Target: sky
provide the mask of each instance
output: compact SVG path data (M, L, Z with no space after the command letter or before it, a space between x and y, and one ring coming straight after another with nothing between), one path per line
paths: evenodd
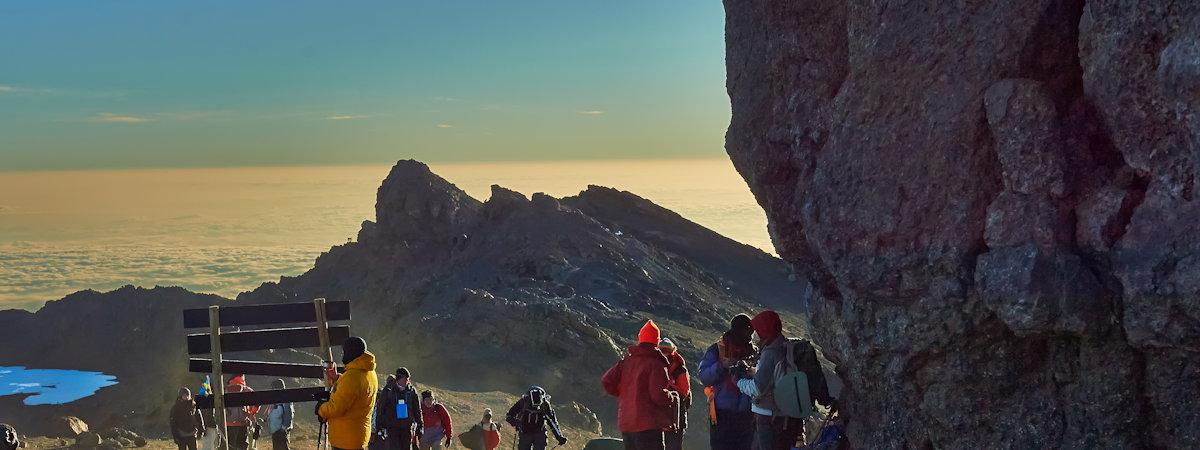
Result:
M405 157L431 161L501 161L712 158L723 157L723 137L730 117L724 85L723 9L720 2L691 0L517 1L480 0L344 2L318 1L118 1L84 2L17 0L0 2L0 171L132 168L173 168L390 163Z

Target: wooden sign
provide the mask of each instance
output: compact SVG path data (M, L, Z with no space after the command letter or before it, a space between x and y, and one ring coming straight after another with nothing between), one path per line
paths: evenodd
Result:
M205 309L192 309L183 311L185 328L208 328L208 333L187 334L186 343L189 355L210 355L210 359L189 358L189 372L210 373L211 395L196 396L197 406L202 409L214 409L216 423L220 434L227 437L225 408L282 403L312 402L328 391L329 385L323 365L233 360L223 360L223 353L229 352L318 347L321 359L332 360L332 346L339 345L351 336L349 325L329 326L329 321L349 321L351 317L349 301L327 302L323 299L317 299L310 303L288 303L221 307L216 305ZM267 376L326 379L326 386L233 393L224 394L224 373ZM265 326L282 324L312 324L313 326L222 332L221 327ZM227 450L227 439L221 439L221 450Z

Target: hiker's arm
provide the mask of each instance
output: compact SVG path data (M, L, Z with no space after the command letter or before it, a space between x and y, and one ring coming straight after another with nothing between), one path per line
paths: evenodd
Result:
M602 387L604 388L605 392L612 396L620 396L620 389L622 366L623 360L622 360L608 370L602 377Z
M548 421L551 428L552 433L556 439L560 440L564 439L562 432L561 432L557 418L552 406L548 406L548 410L547 415Z
M330 399L319 407L319 415L327 420L345 415L352 405L355 397L363 387L352 377L345 377L339 381Z
M282 429L286 430L290 430L293 428L294 412L294 406L290 403L288 403L286 408L284 409L282 419Z
M728 372L728 369L721 363L717 347L714 344L705 354L698 367L698 376L701 382L705 386L713 386L720 382Z
M203 433L205 429L205 425L203 416L198 408L194 414L194 422L196 426L196 431L199 433Z
M406 401L407 407L415 425L416 425L416 434L423 434L424 429L423 410L420 400L415 394L415 385L406 396L409 397ZM414 398L418 399L415 403L408 401Z
M440 417L447 437L453 436L453 422L451 417L447 409L443 406L439 404L435 410L435 411Z
M757 364L753 378L758 392L766 392L771 383L775 373L775 367L776 363L775 358L777 352L763 352Z
M667 392L675 390L665 367L663 368L659 377L659 370L652 376L647 384L649 398L654 404L665 407L671 405L671 400Z
M519 412L522 401L520 398L510 409L507 413L505 417L505 421L514 427L519 429L520 424L518 418L517 420L517 415Z

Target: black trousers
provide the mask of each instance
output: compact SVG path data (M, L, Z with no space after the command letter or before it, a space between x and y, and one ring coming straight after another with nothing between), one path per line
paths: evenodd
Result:
M742 412L721 410L717 410L717 423L710 426L710 446L712 450L751 450L755 435L755 414L748 411Z
M174 440L177 445L179 450L198 450L197 439L194 437L186 438L182 438L176 437Z
M519 435L518 442L518 450L545 450L547 447L547 437L544 431L540 433L523 433Z
M273 450L289 450L289 432L286 430L281 430L272 434L272 446Z
M665 450L664 437L664 433L660 430L649 430L647 431L628 433L623 433L623 438L626 450Z
M247 450L249 446L249 440L248 427L244 425L240 426L227 426L228 440L229 448L233 450Z
M797 442L804 438L804 421L800 419L755 415L756 431L756 445L754 450L789 450L795 446Z
M412 450L413 432L411 425L407 427L386 427L387 433L387 437L385 441L385 448L389 450Z

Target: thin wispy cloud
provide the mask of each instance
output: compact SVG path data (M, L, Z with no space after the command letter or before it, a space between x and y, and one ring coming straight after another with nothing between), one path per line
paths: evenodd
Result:
M368 115L334 115L326 117L326 120L344 121L345 120L354 120L365 119L371 117Z
M8 92L12 92L15 88L12 86L4 85L0 85L0 93Z
M453 125L446 123L440 123L435 126L438 128L451 128L454 126Z
M458 102L462 101L462 99L451 97L440 96L436 96L431 98L433 99L431 100L442 102Z
M578 111L578 114L583 115L602 115L606 113L605 111L599 110L581 110L583 111Z
M91 118L92 122L107 123L134 124L145 123L155 121L153 119L145 117L125 114L119 114L108 112L102 112Z

